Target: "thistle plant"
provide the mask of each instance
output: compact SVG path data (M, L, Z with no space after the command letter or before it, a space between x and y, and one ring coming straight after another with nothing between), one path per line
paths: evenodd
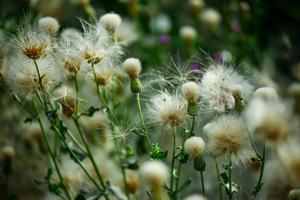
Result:
M3 68L3 78L13 97L15 103L26 113L19 116L25 124L22 129L26 134L24 141L31 149L37 141L38 153L46 160L47 170L35 183L48 189L48 198L70 200L94 199L119 200L151 199L155 200L202 199L241 199L240 190L245 189L236 183L237 169L242 170L249 166L255 166L259 169L258 178L248 184L246 192L242 194L255 199L264 188L264 178L269 151L276 149L276 155L289 175L290 182L298 185L299 169L299 158L297 146L290 138L291 124L292 109L280 98L275 88L267 86L261 87L255 86L249 76L228 62L219 63L209 59L209 63L195 62L192 68L189 61L177 64L171 56L171 64L165 68L158 67L150 73L149 62L144 60L143 56L131 57L120 36L123 20L117 13L106 13L96 20L94 11L88 1L76 1L90 17L89 23L81 19L81 31L73 28L61 28L59 21L52 17L45 17L20 25L10 41L10 51L5 52ZM5 192L10 177L13 173L14 162L18 155L12 145L2 147L2 153L5 178L3 182ZM181 26L179 33L189 56L196 52L198 30L191 26ZM221 16L216 10L205 8L200 14L199 18L208 31L217 32L221 22ZM127 6L138 21L139 14L138 2L130 1ZM204 5L202 1L193 0L188 2L193 11L200 11ZM289 91L290 95L299 98L297 83ZM298 191L292 190L289 196L296 196ZM200 67L194 70L195 64Z

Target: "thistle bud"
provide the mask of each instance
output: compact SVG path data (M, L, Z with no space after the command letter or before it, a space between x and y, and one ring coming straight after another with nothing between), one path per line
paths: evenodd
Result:
M132 78L131 81L131 89L132 93L137 94L135 93L140 93L142 88L142 85L139 79L140 78Z
M194 160L194 169L197 171L205 171L206 165L206 163L203 157L203 156L200 155L200 156L195 157Z

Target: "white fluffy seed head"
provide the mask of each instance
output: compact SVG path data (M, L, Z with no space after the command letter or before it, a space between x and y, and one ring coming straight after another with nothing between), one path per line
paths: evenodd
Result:
M197 35L197 31L195 30L196 29L190 26L184 26L180 28L180 35L184 41L189 42L194 41L196 39Z
M273 143L279 143L285 140L289 132L290 128L288 121L290 116L290 111L286 105L282 102L278 101L266 101L260 98L253 98L249 103L244 112L245 117L249 131L259 138Z
M300 99L300 83L295 82L297 83L293 83L289 86L288 91L289 95L291 95L293 97L298 100Z
M71 117L75 111L76 109L76 99L75 92L71 87L65 86L61 86L61 87L57 89L53 92L54 98L60 102L62 106L62 110L63 114L67 116L67 117Z
M202 0L189 0L189 4L193 10L198 11L200 10L205 6L205 2Z
M187 118L187 105L185 100L180 96L176 94L171 94L167 92L161 92L157 95L156 95L151 99L150 100L150 104L147 105L148 111L148 116L149 120L155 124L159 124L166 127L166 128L170 128L179 126L183 125Z
M196 103L200 95L200 87L196 82L190 81L185 83L182 86L182 93L186 100L190 103Z
M201 15L202 22L208 27L211 28L215 28L219 25L221 20L221 16L217 10L209 8L208 8L204 10Z
M207 199L203 196L199 194L194 194L190 195L184 198L184 200L205 200Z
M38 25L39 29L44 32L52 36L56 35L58 31L60 26L58 21L56 21L58 20L52 17L44 17L40 19L39 18Z
M270 87L262 87L257 89L256 89L254 93L254 97L257 97L267 101L276 100L278 100L278 95L274 88Z
M11 146L4 146L2 149L2 154L5 159L7 159L11 160L15 155L15 151L13 147Z
M253 87L247 79L243 76L238 73L233 67L222 65L212 65L203 75L202 80L200 86L200 91L201 91L200 95L207 106L208 111L214 112L221 113L227 110L231 110L240 104L244 105L244 104L250 97L253 91Z
M140 173L141 177L145 183L149 185L152 189L155 189L161 187L167 182L169 175L167 166L162 162L160 161L148 161L144 163L143 163L140 168Z
M137 78L139 75L141 71L141 63L139 59L135 58L129 58L125 60L123 64L123 68L130 78Z
M35 94L35 92L39 91L43 88L40 87L39 80L35 66L31 60L27 59L21 55L12 55L12 57L8 59L4 66L5 70L5 81L14 93L23 96L30 96ZM40 76L43 77L41 81L42 86L46 91L50 92L57 83L61 81L60 70L57 65L53 65L53 60L49 58L45 58L37 61L38 69L39 67Z
M99 21L105 28L108 31L112 33L114 33L120 25L122 21L121 17L117 14L113 13L110 13L106 14L102 16L101 17Z
M194 136L187 139L184 144L184 151L191 156L195 157L200 156L202 155L205 148L205 143L202 137L201 137Z
M216 157L223 156L230 156L237 161L241 161L243 163L251 158L253 154L245 127L243 121L239 117L232 115L224 115L217 118L213 121L205 126L204 125L203 132L207 135L208 139L208 148L212 155Z

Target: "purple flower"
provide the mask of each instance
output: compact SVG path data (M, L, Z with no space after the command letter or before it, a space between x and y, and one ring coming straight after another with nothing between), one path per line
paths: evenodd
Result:
M200 67L201 69L201 67L200 63L192 62L190 65L190 67L192 74L197 75L199 75L201 72Z
M241 29L240 24L238 21L234 20L233 22L232 20L231 26L231 30L235 32L240 32Z
M164 45L166 45L170 43L171 39L172 38L168 35L164 34L165 35L161 35L159 38L160 43Z
M213 59L216 63L224 63L224 54L221 52L216 52L215 54L214 52Z

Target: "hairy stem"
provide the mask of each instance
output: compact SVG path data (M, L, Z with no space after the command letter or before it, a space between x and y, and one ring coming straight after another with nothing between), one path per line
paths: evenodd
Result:
M219 195L219 199L222 200L223 200L223 195L221 181L219 168L217 158L215 158L215 164L217 179L218 183Z
M229 197L229 200L232 200L233 196L232 187L232 160L231 156L229 156L228 161L228 174L229 190L229 195L228 193Z
M203 171L200 171L201 180L202 190L203 196L205 196L205 186L204 182Z
M170 185L170 190L172 194L172 199L176 199L176 195L177 195L173 190L174 173L175 160L177 158L175 157L176 151L176 128L174 128L172 133L173 137L173 146L172 153L171 168L171 174L170 178L171 176Z
M131 199L127 183L127 180L125 168L122 167L121 171L122 171L123 180L126 194L128 200L132 200Z
M263 175L264 171L265 160L266 148L265 141L263 145L263 150L261 158L260 157L261 167L259 177L259 178L255 186L253 193L252 192L254 199L260 190L260 187L261 189L263 183L262 182Z
M73 117L73 120L78 131L82 141L83 141L85 147L89 158L95 170L97 176L100 182L100 184L102 188L104 191L104 196L106 200L109 200L108 195L106 193L106 186L99 170L96 163L91 151L88 143L81 128L77 118L75 117Z
M62 188L64 191L67 197L67 199L71 200L72 199L64 182L64 180L59 168L58 164L56 160L56 157L52 151L50 145L47 134L46 134L40 118L39 116L37 107L34 101L34 100L32 101L36 112L36 117L38 122L41 129L42 134L44 141L46 145L47 150L53 163L58 176L59 177Z
M139 114L143 129L144 129L145 135L146 140L150 150L151 150L151 144L147 130L144 120L141 106L140 98L140 94L138 92L136 95L136 100L138 108Z

